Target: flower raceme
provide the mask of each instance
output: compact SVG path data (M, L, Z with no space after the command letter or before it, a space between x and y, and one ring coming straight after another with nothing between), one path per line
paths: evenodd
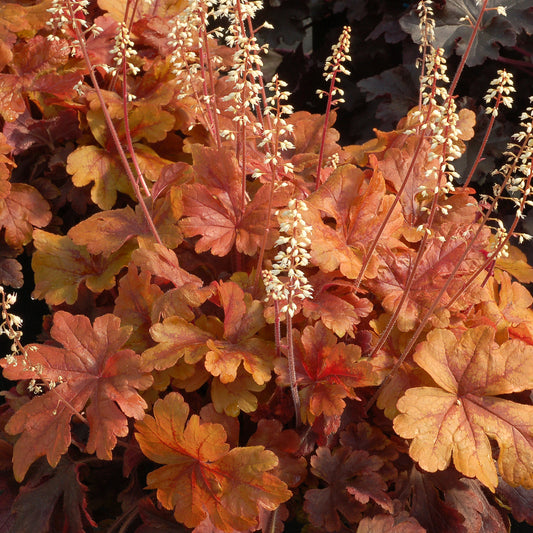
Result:
M312 298L312 288L301 268L307 266L311 257L308 250L311 244L312 227L305 223L302 215L308 208L303 200L291 199L288 204L287 209L278 213L279 226L281 235L275 243L276 247L286 247L274 257L275 262L270 270L264 270L263 274L267 296L282 303L280 313L288 313L292 318L295 314L297 309L296 299ZM287 280L282 280L279 276L285 276Z

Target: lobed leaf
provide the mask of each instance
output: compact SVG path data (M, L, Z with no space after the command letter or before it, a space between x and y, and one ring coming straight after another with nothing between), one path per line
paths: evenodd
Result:
M144 454L151 460L164 465L147 475L148 489L157 489L157 498L166 509L173 509L176 520L191 528L197 526L208 516L216 528L229 533L235 530L246 530L258 526L260 508L274 510L291 496L285 483L269 472L276 466L278 461L274 453L259 446L238 447L230 450L224 427L217 423L202 422L198 415L192 415L188 421L189 408L179 393L171 393L154 404L154 416L147 416L141 421L136 423L136 437Z
M420 344L414 355L415 360L435 381L438 387L420 387L409 389L396 405L401 414L394 419L394 430L402 437L412 439L409 452L422 468L430 472L446 469L452 459L457 470L470 477L475 476L493 492L498 483L496 468L493 460L490 439L497 441L500 448L498 467L503 478L510 484L533 488L533 406L520 404L497 396L533 389L533 347L518 340L510 340L499 346L494 342L495 330L488 325L467 330L458 340L450 330L438 329L429 332L426 341Z
M50 466L55 467L66 452L71 442L71 418L85 410L89 428L89 437L86 447L87 453L95 453L101 459L110 459L118 438L128 435L128 417L142 418L147 405L136 390L144 390L152 384L152 377L140 370L140 357L131 350L121 348L130 336L131 328L120 327L120 319L112 314L97 317L92 325L87 317L59 311L54 315L51 337L63 347L46 344L37 344L26 347L27 356L16 356L16 364L8 364L5 359L0 362L6 378L15 380L32 379L43 381L45 390L50 382L56 385L20 407L10 419L5 429L8 433L14 435L21 434L14 446L13 465L15 476L19 482L23 479L29 467L38 457L46 455Z
M48 203L34 187L23 183L11 183L9 193L5 198L0 198L0 229L5 227L5 239L7 244L11 247L17 249L31 242L33 227L45 227L51 220L52 216Z
M357 398L354 388L375 385L377 378L369 362L361 359L361 350L359 346L337 342L337 338L319 321L315 326L307 326L300 337L298 332L294 330L296 374L300 397L302 401L301 410L302 420L311 423L320 415L331 416L340 416L344 410L345 404L344 397ZM276 371L279 375L277 382L285 385L289 383L286 359L276 362Z
M73 184L79 188L93 183L91 190L91 199L103 210L112 209L116 202L118 192L133 195L131 186L120 161L106 150L93 145L77 147L69 156L67 162L67 172L71 175Z
M357 523L360 519L367 503L372 499L387 511L392 511L392 503L386 493L386 485L382 478L377 472L383 465L381 459L370 455L365 451L359 450L354 451L346 447L337 448L332 453L328 447L319 447L311 458L311 472L318 478L328 483L325 488L310 489L306 491L304 509L308 514L313 525L328 532L335 532L340 530L345 519L349 523Z
M34 230L33 236L36 249L32 258L32 265L35 275L35 288L32 295L36 298L45 298L48 304L55 305L63 303L72 304L78 299L78 287L83 281L92 292L99 293L115 286L115 275L130 261L131 249L125 248L111 254L107 259L100 256L91 256L84 247L74 244L68 236L60 236L40 230Z

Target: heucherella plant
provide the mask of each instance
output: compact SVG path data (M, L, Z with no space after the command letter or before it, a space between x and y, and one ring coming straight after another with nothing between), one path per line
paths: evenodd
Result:
M507 57L479 97L458 94L470 55L478 59L485 44L477 38L519 22L517 2L506 8L491 1L458 0L438 7L421 0L413 10L418 22L410 32L419 43L417 94L397 126L357 145L344 143L334 126L338 108L349 102L351 66L362 36L344 24L320 74L328 86L317 88L324 114L309 113L292 95L291 73L268 62L269 46L263 36L273 27L263 19L259 0L45 0L0 6L0 332L9 344L1 365L6 384L0 409L1 493L0 522L9 532L253 532L506 532L511 518L533 524L533 322L532 298L526 285L533 282L533 271L519 247L530 239L524 219L531 204L533 96L519 116L517 131L482 188L478 178L503 116L520 95ZM16 289L23 287L23 257L31 257L32 298L43 300L49 310L33 343ZM444 25L455 20L463 54L452 77ZM390 36L400 28L383 19ZM351 9L333 0L331 10Z

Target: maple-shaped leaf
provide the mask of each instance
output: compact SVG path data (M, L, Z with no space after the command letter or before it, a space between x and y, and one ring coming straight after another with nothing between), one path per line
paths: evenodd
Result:
M67 172L71 175L73 184L79 188L93 183L91 190L91 200L103 210L111 210L116 202L118 191L133 196L133 191L118 156L112 155L109 151L94 145L78 146L68 157L67 164Z
M374 154L369 154L369 163L372 168L379 169L396 191L400 190L407 176L407 181L400 196L400 200L405 218L411 225L418 225L419 218L423 213L422 209L426 207L426 203L421 201L419 194L422 185L432 192L437 182L437 172L427 175L426 170L437 167L436 161L428 162L428 156L431 150L431 144L425 140L416 152L416 148L419 144L419 138L415 136L406 136L402 146L391 146L382 154L379 160ZM416 153L417 156L413 165L413 159Z
M0 113L6 121L11 122L26 110L27 106L25 99L28 95L33 98L36 93L40 93L38 99L40 106L50 98L51 102L56 103L58 98L64 101L74 92L73 86L82 78L82 70L86 67L81 63L77 64L70 60L70 52L65 40L48 40L42 35L36 35L28 39L19 39L15 44L12 50L12 59L9 64L12 73L6 74L0 74ZM49 18L49 14L45 10L38 14L46 20ZM47 4L43 2L39 5L43 8Z
M152 345L149 329L152 325L152 319L151 312L155 301L161 297L163 293L159 286L151 283L151 275L147 272L138 273L136 266L130 263L127 274L119 281L118 294L113 313L120 318L122 326L132 326L133 330L132 334L128 340L126 346L139 353L145 350Z
M68 235L76 245L85 246L89 252L94 255L103 254L105 257L120 249L122 245L130 239L138 235L145 233L142 221L128 205L125 208L99 212L85 219L69 230Z
M533 407L497 397L533 388L533 347L518 340L511 340L499 345L494 340L495 330L488 325L467 330L459 339L450 330L438 329L429 332L426 341L419 345L413 358L434 380L438 387L420 387L409 389L396 405L401 414L394 419L394 430L404 438L413 439L410 445L410 455L425 470L433 472L447 468L452 458L456 469L470 477L476 477L492 491L497 487L498 479L489 438L496 441L500 448L498 463L500 474L508 483L533 488Z
M389 127L393 129L397 122L413 107L418 104L419 85L418 72L413 62L412 64L402 64L392 68L382 71L377 75L365 78L357 82L357 86L365 93L365 99L368 103L376 98L379 103L375 113L375 117L380 120L381 127Z
M467 59L467 66L481 65L487 58L497 59L500 46L513 46L516 42L517 33L524 29L530 35L533 31L533 15L530 10L530 4L523 0L510 0L505 3L506 16L500 16L495 7L502 5L496 0L489 0L480 26ZM449 56L457 48L457 54L464 54L475 24L481 11L482 3L475 0L447 0L443 8L436 11L435 22L435 39L432 44L437 48L443 48ZM418 16L413 12L399 20L404 31L411 34L415 42L420 42L420 31L418 23Z
M465 240L451 238L452 236L475 230L475 226L467 225L463 226L452 225L441 228L444 235L436 235L429 238L424 252L416 270L408 297L404 303L396 325L402 331L409 331L415 327L422 313L433 304L435 299L460 261L460 266L441 298L440 305L445 306L454 294L462 289L464 284L470 277L485 261L483 250L488 232L482 231L476 243L465 259L461 260L462 256L468 245ZM416 256L415 251L408 247L389 249L382 247L380 257L383 263L376 278L366 280L366 285L374 294L378 295L385 310L392 314L405 292L412 265ZM457 312L485 298L486 294L480 284L474 284L451 306L451 312ZM444 315L435 320L447 320ZM439 324L447 326L447 322Z
M147 475L148 489L157 489L157 498L166 509L173 509L176 520L188 527L197 527L208 515L216 528L229 533L235 529L241 531L255 528L258 524L260 507L273 510L292 496L286 484L269 472L278 464L277 455L261 446L254 446L230 448L226 441L226 432L221 424L204 422L194 413L188 420L189 408L180 393L171 393L154 404L154 416L147 416L141 421L136 423L136 437L142 451L150 460L165 465Z
M35 274L35 289L32 295L36 298L45 298L48 304L57 305L63 303L72 304L78 299L78 290L80 283L85 282L86 287L97 294L115 286L115 276L122 268L128 264L131 254L131 248L125 247L106 258L102 256L90 256L85 247L74 244L68 236L60 236L40 230L34 230L33 237L36 249L32 258L32 267Z
M238 368L242 364L244 369L250 374L259 386L270 380L273 364L274 349L272 343L255 336L257 332L265 326L262 303L252 299L251 295L245 292L233 281L218 284L218 293L224 312L224 327L223 340L208 340L207 345L210 351L206 354L205 367L213 375L219 377L222 383L228 383L235 380Z
M258 401L257 394L265 389L266 384L258 385L250 374L239 368L233 381L225 383L216 377L212 379L210 389L211 399L217 412L224 413L229 416L234 417L239 416L240 412L248 413L252 413L256 411L258 406Z
M305 458L297 455L299 449L301 445L300 437L296 431L284 429L282 423L277 420L261 419L258 423L257 429L248 442L248 446L261 445L275 453L279 461L278 465L273 472L290 487L295 487L301 484L305 479L307 472L307 462Z
M171 317L162 324L157 324L152 327L152 336L160 345L144 352L143 359L146 368L155 368L159 370L170 367L181 357L187 355L187 362L196 362L199 353L206 353L205 367L213 375L219 377L224 384L235 380L238 368L242 364L244 369L251 374L258 385L262 385L269 380L273 366L273 348L271 343L254 336L265 324L262 304L243 291L236 283L229 281L218 286L218 292L225 314L223 330L218 333L202 330L179 317Z
M187 364L194 364L203 358L208 349L207 341L213 338L213 334L197 326L178 316L173 316L166 319L161 323L154 324L150 329L150 334L157 345L145 351L142 355L142 368L147 371L155 370L164 370L173 366L183 357Z
M312 260L324 273L339 269L343 275L350 279L355 279L359 274L366 249L371 245L393 201L393 195L385 195L385 183L383 175L378 171L371 173L363 171L353 165L345 164L336 169L322 186L308 198L308 204L334 218L336 223L335 229L323 222L316 212L310 209L309 216L313 231L311 250ZM381 236L381 241L385 242L401 228L404 222L399 204L389 219ZM373 259L366 273L366 277L375 277L377 264Z
M40 456L46 455L50 466L55 467L72 442L70 423L75 413L85 411L89 427L89 436L86 448L87 453L95 453L100 459L110 459L118 437L128 435L128 417L139 419L143 417L146 404L137 391L149 388L153 377L140 371L140 357L131 350L121 348L130 336L131 327L120 328L120 319L112 314L97 317L92 325L87 317L59 311L54 315L53 325L50 331L51 337L63 347L46 344L37 344L26 347L28 364L23 364L24 355L16 357L16 365L1 361L5 377L12 380L29 379L42 380L46 384L51 382L57 385L18 409L6 425L6 431L13 435L21 434L14 447L13 467L16 479L21 481L32 462Z
M33 228L36 227L40 228L46 226L52 218L49 205L37 190L31 186L23 183L12 183L10 189L9 194L4 198L0 198L0 229L5 227L5 240L8 245L15 249L20 248L31 241Z
M353 338L355 333L355 326L360 323L363 318L369 315L372 310L372 304L368 299L359 297L353 293L353 283L341 278L335 278L334 274L328 275L319 273L310 277L309 280L314 289L313 300L305 299L302 303L302 310L305 317L315 320L321 320L323 324L340 338L347 334Z
M371 364L365 360L361 360L361 350L359 346L337 342L337 337L320 322L315 325L306 327L301 335L295 329L294 334L294 347L296 367L296 375L301 401L301 416L303 421L313 422L315 418L321 415L330 416L340 416L344 410L345 404L344 397L357 398L354 388L376 385L376 379ZM284 385L289 384L287 362L284 358L276 362L276 371L279 375L277 382Z
M31 148L43 146L48 146L49 139L53 139L55 144L65 140L73 140L78 138L81 134L79 126L79 122L77 114L73 109L67 109L59 111L57 115L47 119L36 119L32 118L31 113L27 110L14 122L5 124L4 131L9 142L13 147L13 155L17 155Z
M199 287L194 283L187 283L178 288L167 290L154 304L151 312L153 317L160 317L163 319L173 316L179 316L190 322L194 320L196 316L194 310L202 305L206 300L212 296L215 291L213 286Z
M137 205L134 212L129 206L121 209L114 209L97 213L85 219L69 230L68 235L75 244L85 246L90 253L94 255L102 254L108 256L121 248L124 243L136 237L152 237L152 231L148 225L141 207ZM177 247L182 241L181 235L176 223L181 215L181 192L176 188L172 188L169 195L163 199L157 201L152 211L153 222L164 244L171 248Z
M318 159L322 138L324 126L325 116L320 114L312 114L306 111L299 111L292 114L287 121L294 128L293 137L294 148L291 152L290 162L294 165L295 170L299 175L309 179L316 174ZM336 142L340 137L339 132L331 127L334 123L336 119L336 113L332 112L329 116L328 127L324 144L324 157L327 158L341 149Z
M340 442L343 446L347 446L354 450L358 449L367 451L373 455L380 457L384 462L384 466L380 472L385 480L396 478L397 474L392 462L396 460L399 454L397 448L389 438L377 427L364 422L356 424L352 423L341 433Z
M260 247L266 227L275 227L273 220L273 212L268 212L270 189L269 185L262 186L254 195L252 201L243 202L242 193L242 173L234 152L227 150L216 150L212 148L193 146L194 169L197 176L197 183L183 186L184 219L179 223L185 235L189 237L200 235L200 239L195 243L195 251L199 253L210 250L213 255L226 256L235 244L237 251L250 255L255 254ZM276 193L272 207L279 205L281 197L285 197L285 193L281 190ZM267 245L272 246L274 237L272 234Z
M36 533L46 533L53 530L70 531L83 531L86 523L94 527L98 526L88 514L86 497L87 487L80 482L79 475L79 466L64 456L54 470L48 464L41 462L26 484L21 487L19 494L13 505L13 512L15 516L12 532L32 531Z
M315 455L311 457L311 471L313 475L327 483L327 488L312 489L306 490L304 508L308 514L312 524L328 532L336 532L342 530L343 519L350 523L358 522L367 504L371 499L390 512L392 508L392 502L386 493L387 487L381 476L377 473L383 464L382 460L361 450L352 451L349 447L339 447L332 452L328 447L319 447Z
M487 324L496 328L498 332L496 339L501 342L508 340L509 336L523 340L529 344L533 344L533 311L531 307L533 303L533 298L526 287L517 282L512 282L510 275L503 271L496 271L493 277L488 280L487 285L491 298L483 302L478 306L476 315L472 319L472 323L476 325Z

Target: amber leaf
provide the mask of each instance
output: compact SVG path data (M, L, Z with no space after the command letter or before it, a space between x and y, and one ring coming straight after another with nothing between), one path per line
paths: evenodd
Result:
M6 378L14 380L31 379L42 381L45 392L35 397L16 411L6 426L6 431L13 435L21 434L14 447L13 464L15 476L19 482L23 479L29 467L38 457L46 455L50 466L55 467L71 443L71 418L85 410L89 428L89 436L86 448L87 453L95 453L101 459L110 459L118 438L128 435L128 417L139 419L143 417L146 404L137 391L147 389L152 383L152 377L140 371L140 357L131 350L121 348L130 336L131 328L120 328L120 318L110 314L97 317L92 325L87 317L59 311L55 315L50 335L62 348L47 344L36 344L26 347L28 358L27 365L23 364L24 355L16 357L16 364L8 364L5 359L0 362ZM56 384L55 388L47 389L50 382Z
M452 458L456 468L466 476L475 477L493 491L498 483L490 439L496 441L500 448L498 463L500 474L509 483L533 489L533 407L497 397L533 388L533 347L518 340L511 340L499 345L494 341L495 331L488 325L467 330L459 339L450 330L436 329L429 333L426 341L420 344L414 355L415 361L436 381L437 387L418 387L410 389L396 404L401 414L394 419L394 428L400 436L411 439L410 455L425 470L433 472L447 468Z
M116 202L118 192L132 195L132 189L125 172L118 158L111 154L106 150L96 146L89 145L79 147L69 155L67 163L67 171L72 177L72 182L78 187L82 187L92 183L91 198L102 210L111 210Z
M34 187L23 183L12 183L10 189L9 194L4 198L0 198L0 229L5 227L5 239L7 244L14 249L19 248L31 242L33 227L44 227L49 223L52 217L48 203Z
M325 183L313 194L309 197L309 204L324 212L335 219L335 227L326 224L314 212L310 212L313 234L311 251L313 262L325 272L330 272L338 268L343 275L350 279L355 279L359 274L365 252L373 241L394 199L392 195L385 195L385 181L380 171L370 174L352 165L343 165L334 171ZM404 224L400 206L396 206L383 231L380 242L384 243L394 235ZM376 263L371 261L366 277L376 276Z
M344 397L357 398L354 388L375 385L377 379L369 362L361 359L361 350L359 346L338 342L335 335L320 322L313 326L305 327L300 339L299 333L294 329L296 367L297 381L302 402L301 409L302 420L312 423L316 417L321 415L330 416L342 415L345 405ZM276 362L276 371L279 375L278 382L285 385L289 384L287 361L283 359Z
M32 295L37 298L45 298L48 304L57 305L63 303L72 304L78 299L78 290L80 283L84 282L91 291L98 293L115 286L115 276L128 262L132 251L126 247L105 258L101 256L91 256L84 247L74 244L68 236L60 236L40 230L34 230L34 242L36 249L32 259L32 266L35 273L35 289Z
M278 460L275 454L261 446L237 447L230 450L225 429L221 424L205 422L197 415L192 415L188 421L189 408L180 393L171 393L154 404L154 416L147 416L141 421L136 423L136 437L144 454L153 461L165 465L147 474L148 489L157 489L157 498L166 509L173 509L176 520L192 528L200 524L208 516L216 528L228 533L238 530L257 529L260 509L274 510L291 496L286 484L269 472L277 465Z

